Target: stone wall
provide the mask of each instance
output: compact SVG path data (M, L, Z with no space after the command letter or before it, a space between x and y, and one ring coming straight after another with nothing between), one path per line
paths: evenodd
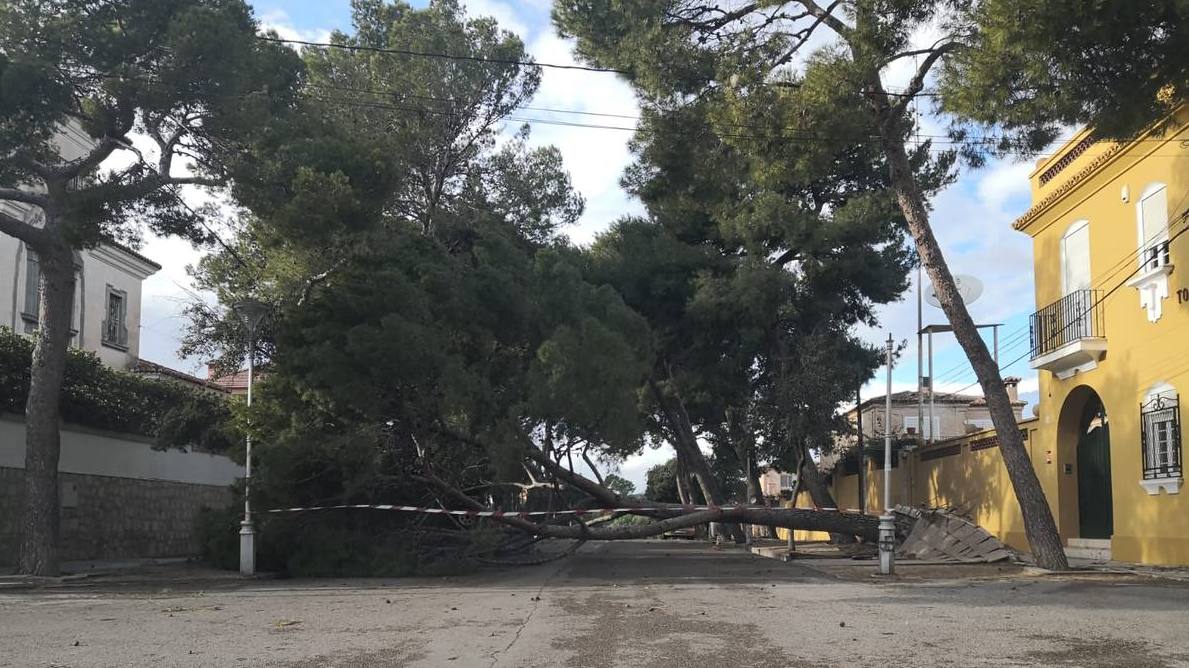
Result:
M196 555L198 551L194 529L196 517L203 507L221 508L231 504L233 498L229 487L64 473L60 475L62 560L75 560L177 557ZM18 547L23 491L23 469L0 468L0 564L9 565L15 562Z
M62 560L109 560L192 556L198 552L194 529L201 508L223 508L234 501L231 486L244 473L242 468L223 455L179 450L155 450L148 439L66 425L61 431L62 449L59 467ZM0 414L0 566L14 565L17 556L23 509L25 425L19 416Z

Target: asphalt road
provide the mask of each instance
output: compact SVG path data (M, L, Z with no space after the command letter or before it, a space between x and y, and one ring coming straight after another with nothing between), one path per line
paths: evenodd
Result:
M586 546L573 558L547 565L442 579L228 582L88 586L0 592L0 666L647 666L689 668L704 666L1001 666L1024 665L1099 666L1189 666L1189 586L1164 581L1029 577L889 583L838 580L805 565L764 559L733 549L717 551L702 543L644 541Z

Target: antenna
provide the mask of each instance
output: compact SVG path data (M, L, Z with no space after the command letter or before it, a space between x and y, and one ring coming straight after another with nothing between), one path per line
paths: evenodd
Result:
M975 302L982 295L984 287L982 281L973 276L961 274L954 274L953 277L955 284L964 304L969 305ZM930 283L925 294L925 299L932 307L941 308L941 304L936 295L934 286Z

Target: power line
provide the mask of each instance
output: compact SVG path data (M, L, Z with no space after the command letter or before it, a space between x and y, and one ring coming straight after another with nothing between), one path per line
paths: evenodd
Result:
M1085 312L1089 312L1101 305L1108 298L1142 269L1144 265L1139 265L1133 269L1119 282L1089 306ZM1030 356L1033 351L1031 347L1026 353L999 367L1000 372ZM956 395L979 384L978 380L954 391L939 396L943 398ZM1072 326L1079 323L1082 318L1073 318L1060 329L1052 333L1053 336L1059 335ZM1189 230L1189 224L1169 237L1167 242L1169 245L1183 234ZM1177 216L1176 222L1180 223L1189 219L1189 208Z
M1129 252L1091 282L1095 289L1100 289L1126 267L1128 263L1140 259L1139 255L1147 249L1138 246L1133 250ZM932 381L939 379L943 382L951 381L966 376L969 361L964 361L939 374L936 374ZM1031 329L1030 325L1012 331L1001 344L1001 351L1015 346L1015 342L1024 339L1026 335L1030 335ZM1174 208L1179 209L1189 202L1189 193L1185 194Z
M707 131L703 132L677 131L678 135L701 138L716 137L720 139L738 139L759 141L802 142L849 142L854 143L879 142L880 138L874 135L850 137L806 133L792 128L782 128L803 134L790 136L782 134L762 135L744 133ZM399 105L383 102L335 97L311 96L311 100L342 106L401 112L457 117L468 116L465 112ZM638 132L644 128L637 125L611 125L509 115L500 119L522 123L630 132ZM960 139L929 139L930 144L967 145L990 145L999 139L991 137ZM1036 151L1020 152L1021 155L1044 156L1056 154ZM1148 157L1181 157L1152 155Z
M563 70L573 70L628 75L632 73L627 70L572 64L540 63L528 60L492 58L465 54L452 54L404 49L300 40L258 35L257 39L268 42L298 45L321 48L331 48L356 52L370 52L404 56L466 61L502 65L511 65L525 67L538 67Z

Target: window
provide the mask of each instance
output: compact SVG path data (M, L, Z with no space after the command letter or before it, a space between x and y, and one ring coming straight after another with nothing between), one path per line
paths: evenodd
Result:
M1150 391L1141 405L1141 420L1143 455L1143 475L1145 481L1155 480L1178 479L1182 476L1181 444L1181 430L1179 416L1179 398L1175 390L1169 386L1163 385ZM1154 493L1150 487L1148 493Z
M1139 203L1139 260L1144 270L1156 270L1168 265L1170 261L1168 219L1167 188L1162 184L1155 184L1146 190Z
M1090 264L1090 245L1088 221L1083 220L1074 223L1065 233L1061 241L1062 282L1063 296L1077 291L1089 289L1091 285Z
M21 315L25 325L25 332L30 333L36 330L38 324L40 297L39 291L40 275L40 266L39 257L35 251L26 248L26 276L24 300Z
M939 439L941 434L940 423L941 417L936 415L932 419L933 429L929 429L929 421L927 415L925 419L925 426L923 438L928 439L933 438L933 434L938 434ZM918 434L918 416L903 416L905 433L913 435Z
M970 419L966 420L966 424L973 428L976 431L989 429L993 428L993 421L988 418L980 418L976 419Z
M105 345L126 350L128 345L127 316L127 292L107 286L107 294L105 316L102 326L102 340Z

